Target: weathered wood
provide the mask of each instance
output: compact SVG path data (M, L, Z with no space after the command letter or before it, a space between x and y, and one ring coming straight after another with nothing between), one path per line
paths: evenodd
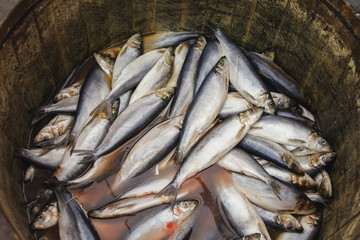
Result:
M32 110L44 103L52 90L70 71L93 53L128 37L137 32L149 32L159 30L184 30L207 31L206 27L207 21L215 23L232 39L241 46L249 50L261 51L273 47L276 53L275 62L282 67L304 87L320 119L323 132L338 154L337 159L328 169L334 185L335 197L326 210L320 239L356 239L360 222L360 181L358 177L360 144L360 76L360 22L349 6L341 0L301 0L297 1L281 0L247 0L243 1L221 0L119 0L111 1L89 0L74 1L70 0L31 0L21 1L0 27L0 141L0 198L1 222L9 223L6 229L1 228L0 233L6 233L18 240L31 238L25 215L25 205L21 191L23 164L11 156L16 146L26 146Z

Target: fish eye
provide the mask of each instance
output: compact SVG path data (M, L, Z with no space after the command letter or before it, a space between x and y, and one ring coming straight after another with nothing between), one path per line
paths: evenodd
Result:
M183 208L188 209L190 207L188 202L184 202L183 204Z
M271 108L275 107L274 106L274 103L273 102L269 102L268 106Z
M248 110L250 111L248 112L253 113L254 111L254 109L252 108Z
M325 145L326 144L326 140L324 139L322 139L321 142L321 144Z

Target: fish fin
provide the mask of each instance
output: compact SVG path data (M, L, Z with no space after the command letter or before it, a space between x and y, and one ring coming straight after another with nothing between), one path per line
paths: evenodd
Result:
M173 210L174 207L176 202L177 196L179 189L179 185L174 182L172 182L165 187L158 193L157 192L156 197L168 196L173 198L171 202L171 209Z
M57 147L61 147L68 146L68 144L69 144L72 133L69 133L68 135L64 137L64 138L57 146Z
M299 145L297 144L302 144L307 143L305 141L298 139L288 139L289 143L292 144Z
M276 195L279 200L282 200L280 192L281 187L280 186L276 181L277 180L273 179L269 182L268 183L268 184L272 189Z
M197 136L192 140L187 149L191 149L203 136L217 124L219 120L219 118L216 118L210 125Z
M254 130L260 130L264 128L262 127L252 126L251 129Z
M238 133L236 137L238 139L242 139L245 135L247 131L246 127L242 127L242 128Z
M249 235L243 236L245 237L240 239L247 240L260 240L261 238L261 234L259 233L254 233Z
M245 99L252 103L256 103L256 100L251 94L244 90L243 89L240 93Z
M178 165L182 164L184 155L183 156L183 151L180 151L176 150L173 155L172 154L171 160L174 161L175 164Z
M77 153L75 154L83 157L81 161L79 161L79 164L84 164L95 161L98 158L95 155L95 150L75 150L72 152Z
M97 116L99 114L103 112L107 115L105 116L111 116L112 114L112 104L109 102L105 100L99 104L90 114L91 117L93 118Z
M46 114L45 110L47 106L41 106L43 107L39 107L36 111L35 116L32 121L31 124L32 125L34 125L47 116L47 112Z

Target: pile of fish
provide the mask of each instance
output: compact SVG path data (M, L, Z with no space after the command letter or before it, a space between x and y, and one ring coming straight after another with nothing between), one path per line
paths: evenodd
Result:
M133 35L127 41L95 54L67 77L45 106L39 108L32 124L40 127L30 149L18 149L17 155L32 165L25 175L27 182L37 178L37 168L49 169L51 176L43 185L48 187L28 204L33 229L46 229L58 225L60 239L154 239L315 239L321 226L323 209L332 196L331 180L324 167L335 158L335 153L320 132L317 120L310 111L310 107L299 84L272 61L271 57L240 48L217 27L210 25L210 35L190 32L163 32Z

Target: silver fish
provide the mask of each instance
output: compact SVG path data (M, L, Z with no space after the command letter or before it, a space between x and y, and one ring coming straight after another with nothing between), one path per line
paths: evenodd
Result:
M199 62L198 68L196 72L195 79L195 85L194 96L195 96L202 83L210 72L214 67L217 63L221 57L221 50L220 43L216 40L210 40L206 45L204 50L200 57Z
M113 59L107 55L102 53L94 53L94 56L98 64L107 75L108 77L112 77L114 65L114 59Z
M142 79L135 89L130 99L129 105L130 104L149 93L158 89L166 85L168 79L169 79L172 69L174 58L174 47L169 47L163 54L161 58L157 62Z
M286 214L282 213L269 211L260 207L253 205L263 220L265 224L271 228L280 230L285 231L294 231L299 232L303 230L302 226L296 218L290 214Z
M67 132L72 126L74 120L74 116L70 115L57 115L47 124L41 129L34 139L34 143L37 144L46 141L51 140L60 136Z
M34 215L35 215L41 211L51 199L53 196L54 198L54 193L52 190L48 189L44 189L36 196L35 200L34 200L27 204L27 208L31 208L31 214Z
M209 167L214 164L219 160L239 142L240 142L252 125L259 119L263 112L263 108L256 108L234 116L220 123L209 131L197 144L186 158L171 183L161 191L159 192L159 196L165 195L174 197L173 204L176 199L176 196L179 188L185 180L195 175L199 172Z
M129 90L124 93L119 97L120 100L120 104L117 112L117 116L119 116L129 105L131 96L134 90L132 89Z
M113 123L110 128L104 139L98 147L92 151L77 151L84 156L84 160L89 161L93 161L115 149L137 134L142 130L159 115L160 112L164 109L174 93L174 88L162 88L147 95L133 103L120 114Z
M225 56L219 60L215 66L205 79L193 101L190 104L185 116L183 128L181 132L180 140L175 152L174 159L175 163L179 164L183 162L183 159L189 151L192 146L199 140L199 136L208 128L215 119L223 105L226 99L229 80L229 73L228 62Z
M298 147L304 147L309 148L315 150L319 152L328 152L332 151L331 147L329 144L322 136L319 132L302 124L295 120L284 117L278 116L269 115L267 116L263 116L253 127L249 132L251 135L265 138L278 143L290 145Z
M278 181L278 185L280 185L280 194L281 198L277 195L275 193L270 186L257 179L233 172L231 175L234 182L238 187L238 188L248 199L252 203L263 208L271 211L284 213L304 215L314 213L315 207L313 203L308 199L304 193L295 187Z
M288 146L284 146L288 149L289 149L294 156L297 157L305 156L315 154L318 152L316 151L311 149L298 147Z
M131 150L128 154L120 170L116 176L114 182L112 186L113 191L124 181L134 177L142 173L150 168L165 157L176 145L180 136L180 132L182 128L182 123L185 116L180 116L171 119L159 124L154 127L149 131L133 146Z
M50 150L48 149L39 148L31 149L26 149L22 148L18 150L16 154L22 159L26 160L27 161L35 166L51 170L55 170L61 162L61 158L64 153L66 149L65 147L61 147L59 148L55 148Z
M223 53L228 59L230 66L230 81L239 93L250 102L257 106L265 107L265 112L272 114L276 113L275 105L272 99L270 94L262 80L257 71L253 66L251 62L246 56L243 50L238 47L235 43L230 40L222 33L220 29L216 27L212 27L212 31L220 42Z
M326 207L329 200L329 199L322 196L320 193L316 192L305 192L305 193L310 200L315 203L316 203L324 204Z
M47 229L51 227L56 225L58 222L59 215L59 211L57 206L57 202L56 201L52 201L47 205L45 207L35 218L33 221L32 226L31 224L32 229Z
M242 95L236 92L229 92L226 97L225 103L223 105L219 113L219 117L220 119L224 119L231 116L232 115L242 112L254 107L254 105L246 100Z
M292 154L291 152L285 149L280 145L272 141L260 137L256 137L249 134L247 134L237 146L245 150L250 153L269 161L279 166L299 174L303 174L304 172L300 164Z
M314 189L316 188L315 182L308 174L300 175L296 174L285 169L277 166L276 165L269 162L268 164L264 165L262 165L265 170L271 175L277 178L282 181L290 183L300 188L305 190Z
M119 76L121 72L130 62L138 57L143 53L143 48L142 35L141 33L137 33L133 35L132 35L125 44L124 44L116 58L114 65L112 77L112 82L111 86L114 87Z
M153 215L149 216L138 223L134 226L130 234L125 238L131 240L142 239L146 236L151 236L155 239L162 239L171 235L174 227L179 224L192 214L192 213L199 203L195 200L189 200L187 201L182 201L176 203L172 210L170 206L166 206ZM168 227L170 229L167 231L166 231Z
M329 153L317 153L315 154L298 157L297 158L298 161L301 165L304 171L305 172L311 176L313 176L319 172L324 167L330 162L333 161L336 156L336 152L331 152Z
M230 224L237 234L241 236L245 236L254 233L260 233L261 235L260 240L270 239L270 237L264 222L263 221L256 210L243 194L238 191L233 185L228 186L224 185L217 189L218 195L218 203L225 214Z
M34 166L29 166L25 172L24 178L24 182L32 182L33 179L35 174L36 168L35 170Z
M330 177L326 170L322 170L314 176L314 180L316 181L317 189L320 195L321 195L326 198L331 198L333 195L333 191Z
M177 87L177 83L179 76L180 73L189 50L190 46L189 42L185 42L178 45L175 50L175 55L174 59L173 70L169 79L165 87Z
M71 98L72 97L80 94L80 90L82 86L82 84L76 83L62 90L55 96L54 100L57 102L67 98Z
M318 234L319 234L322 222L323 217L321 212L317 212L317 213L299 217L299 221L303 228L303 231L298 233L296 232L282 232L278 235L276 239L281 240L308 240L317 239Z
M79 101L77 108L77 113L74 122L74 124L71 130L68 141L71 151L74 149L77 139L81 131L88 120L91 112L106 96L110 90L105 78L105 75L100 67L97 65L92 68L88 74L84 83L81 89Z
M187 55L179 76L177 84L177 88L170 112L170 117L180 116L178 115L184 114L187 107L190 103L192 101L194 92L195 84L194 79L199 59L204 49L207 42L204 36L200 36L197 40L191 47Z
M134 88L148 72L156 63L167 49L157 49L159 50L154 50L140 56L131 61L121 72L119 76L115 81L116 82L104 100L100 103L98 105L89 115L94 116L102 112L107 112L105 113L111 112L111 107L114 101L118 98L124 93L130 89Z
M301 122L307 126L311 128L315 128L317 127L316 122L313 121L294 112L288 109L287 110L283 110L277 111L277 115L280 116L291 118L300 122Z
M247 152L237 148L235 148L230 151L223 157L219 160L217 164L223 168L230 171L237 172L243 174L247 176L256 178L262 181L272 187L275 193L279 193L279 186L272 176L270 176L268 172L249 154Z
M78 240L85 239L89 240L96 239L100 239L95 229L88 218L86 216L82 209L73 196L66 188L61 185L55 189L55 193L57 198L58 206L60 214L58 222L59 226L59 236L61 240Z
M284 94L275 92L270 92L271 95L275 104L277 109L288 109L296 105L296 102Z
M38 122L49 114L73 114L77 111L77 107L79 99L79 95L77 95L70 98L67 98L56 103L49 105L43 106L39 108L38 109L36 115L32 121L32 125L36 124Z

